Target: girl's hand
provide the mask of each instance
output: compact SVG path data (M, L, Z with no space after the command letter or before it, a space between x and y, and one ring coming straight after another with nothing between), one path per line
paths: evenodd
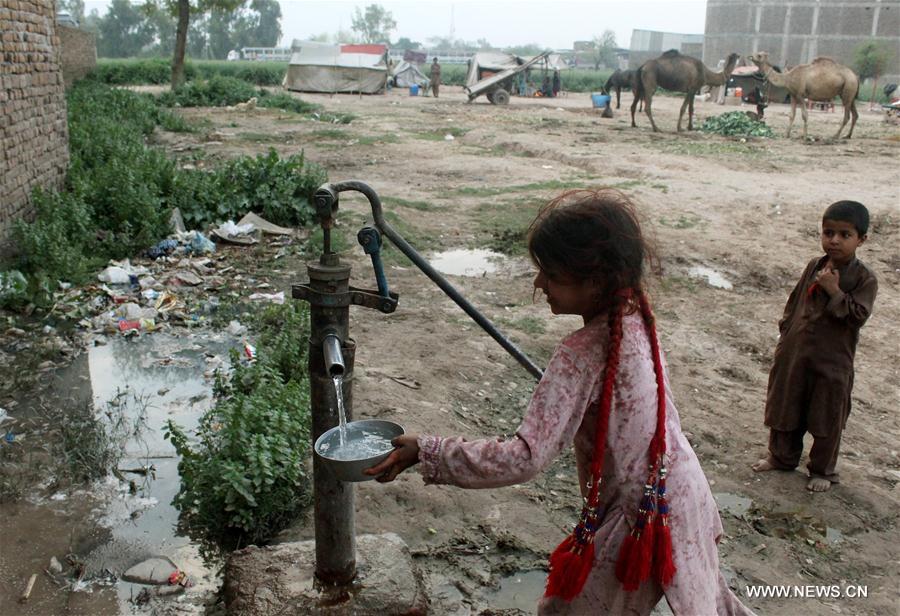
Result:
M377 465L365 470L364 474L376 476L376 481L383 483L393 481L399 473L419 462L418 435L401 435L391 440L395 448L386 459Z

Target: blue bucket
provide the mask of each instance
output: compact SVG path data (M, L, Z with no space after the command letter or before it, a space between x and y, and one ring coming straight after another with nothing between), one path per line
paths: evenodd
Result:
M591 95L592 103L594 108L602 108L608 105L610 100L610 96L600 93L592 93Z
M409 87L409 92L410 96L418 96L419 90L419 85L415 84L414 84Z

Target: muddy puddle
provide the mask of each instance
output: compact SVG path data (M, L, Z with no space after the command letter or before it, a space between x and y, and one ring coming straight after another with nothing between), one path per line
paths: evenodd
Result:
M197 547L177 531L178 511L170 504L180 485L174 447L164 438L166 420L171 419L190 431L212 403L213 374L217 367L228 365L228 350L241 342L225 334L196 333L177 336L161 332L132 339L112 337L91 348L60 376L63 392L91 400L109 431L118 431L125 448L116 472L86 489L35 496L5 507L4 535L16 535L31 560L17 571L8 566L0 567L0 573L28 580L25 568L40 574L30 601L15 611L21 614L68 613L72 608L87 614L130 614L136 611L133 601L146 586L119 580L124 570L154 555L167 556L188 574L193 584L177 601L180 613L201 613L203 599L220 586L217 574L204 566ZM56 584L42 571L54 556L67 568L65 557L72 552L84 566L83 580L73 584L72 575L58 576Z
M508 258L503 254L484 249L457 249L428 255L427 259L434 268L442 274L472 277L479 277L498 272L507 263Z

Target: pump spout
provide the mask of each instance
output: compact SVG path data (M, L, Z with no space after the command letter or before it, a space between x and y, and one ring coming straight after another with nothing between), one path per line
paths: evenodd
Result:
M341 342L339 338L336 334L331 333L325 336L323 343L324 358L326 370L330 377L341 376L345 373L345 365L341 349Z

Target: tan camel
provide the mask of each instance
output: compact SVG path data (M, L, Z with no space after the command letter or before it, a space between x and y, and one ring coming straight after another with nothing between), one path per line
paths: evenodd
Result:
M669 50L659 57L645 62L636 72L633 85L635 94L631 109L632 127L636 127L635 118L635 111L640 100L644 100L645 111L649 118L654 132L658 132L651 110L653 96L658 86L670 91L685 92L685 97L679 115L677 131L681 132L682 120L686 107L689 111L688 130L693 130L692 122L694 97L704 85L715 86L724 85L730 76L740 56L736 53L729 54L723 72L712 72L698 59L681 54L676 50Z
M783 73L777 71L770 63L766 52L759 52L750 56L751 61L762 71L773 85L786 88L791 96L791 109L787 137L790 136L798 104L800 105L803 122L803 138L807 138L807 100L820 101L831 101L836 96L840 96L844 111L843 121L833 138L838 139L852 113L852 121L846 138L851 138L858 116L855 102L859 89L859 79L853 70L825 57L816 58L811 63L798 65Z

